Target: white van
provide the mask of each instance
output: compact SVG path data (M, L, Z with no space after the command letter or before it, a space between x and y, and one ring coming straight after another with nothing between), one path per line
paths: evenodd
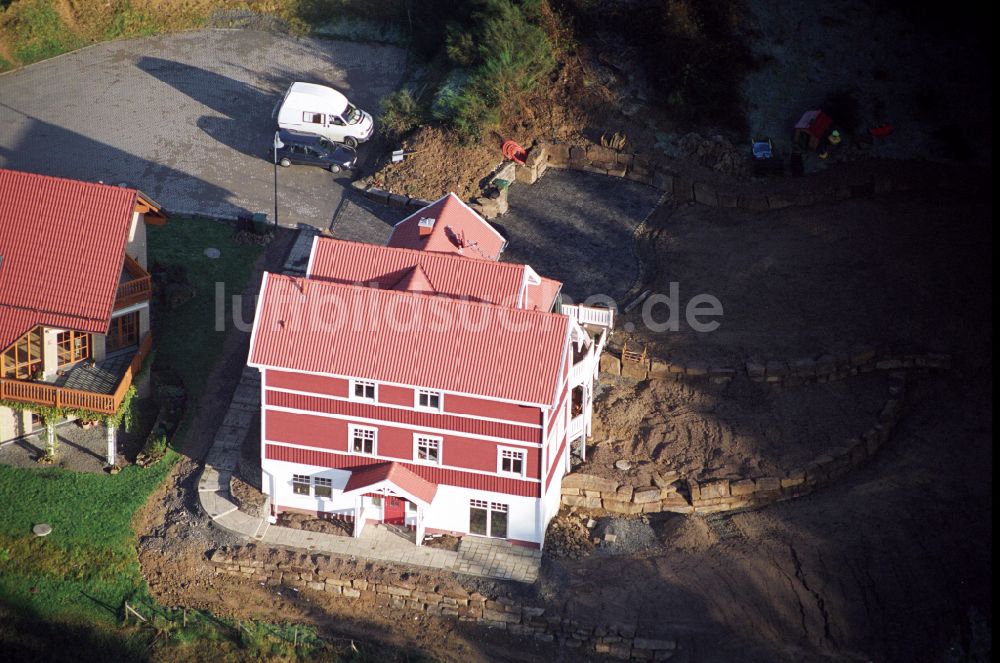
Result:
M352 147L369 139L373 132L374 125L372 116L351 104L343 94L329 87L303 82L295 82L289 88L277 109L276 115L279 128L320 135L332 141L343 143Z

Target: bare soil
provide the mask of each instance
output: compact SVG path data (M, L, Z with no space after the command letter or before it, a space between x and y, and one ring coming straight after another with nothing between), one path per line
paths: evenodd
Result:
M649 485L652 472L675 471L680 477L693 479L780 476L811 461L824 452L860 435L874 423L887 397L887 379L883 373L871 373L841 381L784 389L754 382L742 376L727 384L713 384L707 379L680 381L650 381L638 384L623 378L605 384L595 402L593 435L587 461L579 470L636 485ZM614 462L621 459L629 460L632 466L626 473L615 468Z
M278 525L294 529L344 536L352 536L352 526L344 521L322 519L302 514L286 512L278 516Z

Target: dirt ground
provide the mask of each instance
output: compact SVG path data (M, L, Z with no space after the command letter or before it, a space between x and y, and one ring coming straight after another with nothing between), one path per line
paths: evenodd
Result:
M605 384L595 401L593 437L588 448L588 462L579 470L639 485L650 485L651 471L675 470L681 478L699 479L780 476L813 460L822 453L860 435L874 423L887 397L887 377L881 373L871 373L840 381L781 390L740 376L729 384L713 384L706 380L644 382L638 386L624 378ZM629 459L632 468L625 473L613 467L616 460Z

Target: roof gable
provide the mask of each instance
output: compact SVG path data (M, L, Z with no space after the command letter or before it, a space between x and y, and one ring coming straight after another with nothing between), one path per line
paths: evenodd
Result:
M508 242L504 237L453 193L448 194L396 224L386 246L461 255L488 260L497 260Z
M1 316L5 322L0 327L0 347L4 347L37 323L96 332L105 332L112 311L132 219L139 194L133 189L0 169L0 308L9 309Z
M526 266L514 263L498 262L464 257L456 255L374 245L317 236L314 241L308 275L310 279L346 284L364 284L383 289L407 289L398 287L407 277L417 280L426 278L430 290L414 290L420 292L432 292L437 295L512 307L517 307L525 279ZM543 278L543 288L528 288L529 296L524 300L523 308L549 311L562 283ZM412 275L414 266L419 266L423 276Z

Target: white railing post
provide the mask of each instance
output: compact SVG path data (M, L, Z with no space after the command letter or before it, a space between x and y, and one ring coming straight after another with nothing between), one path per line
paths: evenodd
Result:
M106 429L107 453L107 464L113 467L116 463L116 448L117 426L108 423L104 425Z

